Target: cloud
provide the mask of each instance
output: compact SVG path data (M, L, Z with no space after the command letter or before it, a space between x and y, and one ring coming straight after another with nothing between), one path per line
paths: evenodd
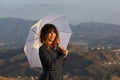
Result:
M53 13L58 12L62 10L62 6L58 4L50 4L46 3L48 4L44 3L46 4L41 3L29 4L23 3L25 4L16 4L9 6L4 5L0 5L1 14L0 17L18 17L32 19L32 18L37 19L38 19L39 15L40 17L46 14L47 15L49 13Z
M12 0L8 2L6 1L8 0L0 0L0 18L9 17L15 17L27 19L36 20L41 18L49 14L54 13L61 13L65 15L70 19L71 23L76 23L74 24L81 22L95 21L100 22L107 22L120 24L119 22L120 20L120 13L119 9L120 5L119 6L120 0L114 0L116 1L110 0L103 0L99 1L93 0L92 1L88 0L83 1L83 0L76 1L70 0L60 0L62 1L54 0L50 0L52 1L47 0L41 1L43 0L25 0L15 1L17 0Z

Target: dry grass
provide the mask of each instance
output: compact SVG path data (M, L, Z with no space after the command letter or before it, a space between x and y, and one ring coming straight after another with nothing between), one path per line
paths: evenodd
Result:
M120 77L117 76L113 76L111 80L120 80Z
M22 80L24 79L12 78L7 78L0 76L0 80Z

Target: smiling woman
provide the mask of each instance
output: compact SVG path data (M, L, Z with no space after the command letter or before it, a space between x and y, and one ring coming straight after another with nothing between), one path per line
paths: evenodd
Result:
M65 65L63 65L67 55L68 55L68 50L63 48L60 46L59 45L59 36L58 32L56 28L53 24L45 24L41 30L40 33L40 38L42 45L39 49L39 55L43 68L43 72L41 76L40 75L40 80L63 80L63 73L62 75L63 67Z
M45 25L44 26L41 30L42 31L40 37L41 43L43 43L49 46L53 43L57 48L57 43L56 45L57 40L59 37L58 31L57 30L53 24L47 24Z

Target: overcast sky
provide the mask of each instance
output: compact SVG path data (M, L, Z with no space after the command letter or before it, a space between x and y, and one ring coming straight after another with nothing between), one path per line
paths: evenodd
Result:
M63 14L63 15L67 16L68 20L69 20L70 24L78 24L84 22L90 22L88 21L99 22L106 23L119 24L120 26L120 0L0 0L0 18L13 17L21 18L31 20L38 20L43 17L50 14L55 13Z

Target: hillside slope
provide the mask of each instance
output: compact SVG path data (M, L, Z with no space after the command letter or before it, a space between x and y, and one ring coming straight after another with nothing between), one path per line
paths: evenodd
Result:
M120 75L120 68L119 70L120 64L120 52L113 52L110 50L87 50L83 50L77 46L75 45L69 45L68 49L69 49L70 52L67 58L67 59L64 70L64 75L66 75L66 74L70 76L76 76L84 78L90 78L90 77L98 79L105 78L107 80L109 80L110 77L115 74L118 75ZM22 49L4 49L0 50L0 75L3 76L9 76L13 77L22 76L39 76L42 70L41 68L30 68L30 67L25 54Z

